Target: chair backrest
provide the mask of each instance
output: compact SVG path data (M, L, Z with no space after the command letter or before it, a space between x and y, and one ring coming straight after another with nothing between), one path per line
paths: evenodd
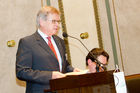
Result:
M133 75L125 76L127 88L128 89L128 93L140 93L140 74L135 74Z

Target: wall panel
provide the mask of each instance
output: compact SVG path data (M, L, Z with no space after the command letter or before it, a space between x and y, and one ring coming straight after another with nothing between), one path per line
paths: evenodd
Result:
M1 54L0 61L0 93L25 93L25 82L22 82L16 79L15 72L15 67L16 53L19 39L32 33L36 31L36 14L39 9L40 9L41 5L41 1L39 0L0 0L0 38L0 56ZM7 41L9 41L10 40L15 40L16 44L16 46L14 47L7 47Z

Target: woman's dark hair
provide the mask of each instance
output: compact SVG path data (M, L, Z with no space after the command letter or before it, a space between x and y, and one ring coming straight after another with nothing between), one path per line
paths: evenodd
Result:
M90 59L94 62L95 62L95 59L96 58L99 57L98 56L102 55L106 57L108 62L109 56L108 54L104 49L100 48L95 48L91 50L86 57L86 65L88 65L88 64L87 60ZM91 55L95 55L93 56L96 57L94 58L92 58L94 57Z

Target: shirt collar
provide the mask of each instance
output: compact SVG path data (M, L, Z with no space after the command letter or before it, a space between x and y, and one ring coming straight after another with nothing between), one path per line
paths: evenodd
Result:
M45 34L39 29L38 28L38 33L44 38L48 37L49 36ZM51 37L52 39L52 36Z

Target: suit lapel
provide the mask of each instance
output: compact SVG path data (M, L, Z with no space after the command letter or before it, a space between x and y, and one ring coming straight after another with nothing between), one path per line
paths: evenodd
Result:
M61 42L58 38L57 36L53 35L54 40L57 46L61 56L62 60L63 63L63 57L62 59L63 56L62 55L64 51L63 52L62 46L60 42Z
M64 57L63 53L64 55L64 50L62 44L60 40L57 36L53 36L54 39L58 48L58 50L59 50L62 61L62 71L63 73L63 68L65 63L64 62Z
M49 53L56 58L54 54L51 50L49 46L48 45L44 40L38 33L37 31L35 34L35 38L38 43L45 51Z

